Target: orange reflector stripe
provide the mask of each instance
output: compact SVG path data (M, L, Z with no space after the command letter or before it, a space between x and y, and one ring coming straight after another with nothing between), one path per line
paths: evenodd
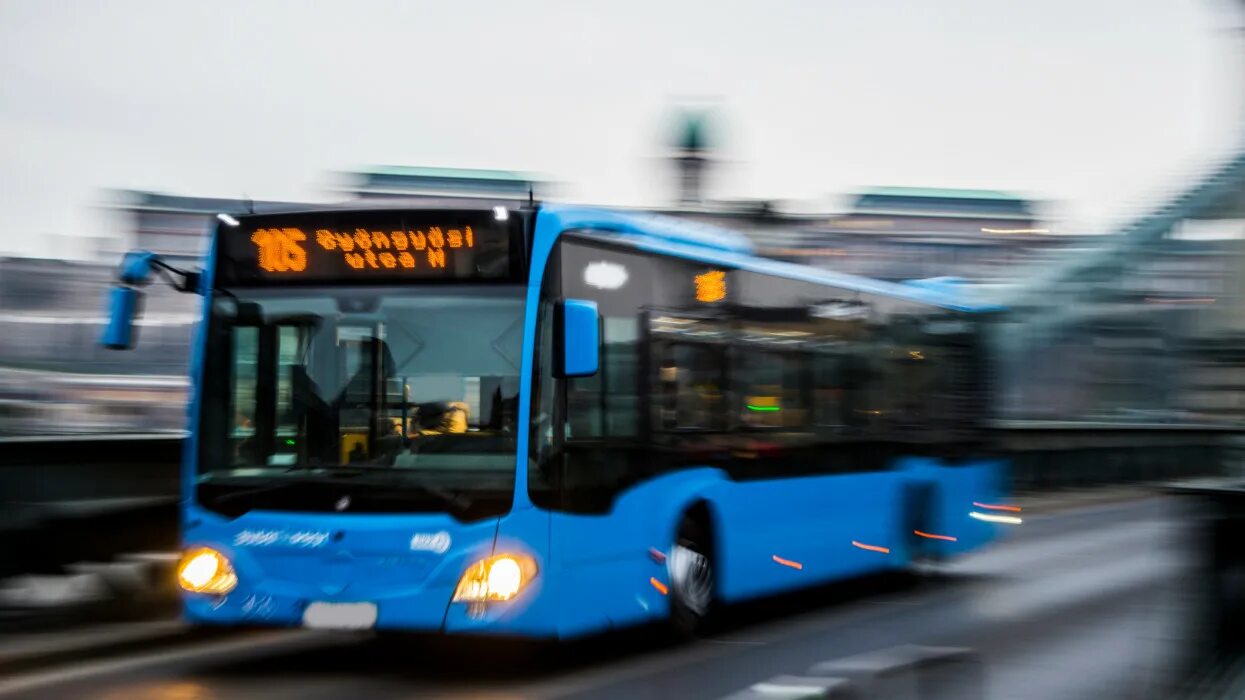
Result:
M889 548L878 546L865 544L852 540L852 545L862 549L884 553L891 553Z
M802 570L803 566L801 563L783 558L773 554L772 558L774 562L798 570Z
M997 510L1013 512L1021 512L1022 508L1018 506L1005 505L989 504L973 502L973 505L982 508L992 510Z
M951 536L927 533L915 529L913 533L921 537L933 539L949 541L953 542L958 541L956 537Z
M650 577L650 582L655 589L663 595L668 595L668 589L666 585L660 581L655 578Z

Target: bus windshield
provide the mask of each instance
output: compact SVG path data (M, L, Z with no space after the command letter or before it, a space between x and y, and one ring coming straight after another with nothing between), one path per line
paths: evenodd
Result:
M200 483L243 480L312 480L339 473L364 474L391 487L415 482L423 489L510 491L513 484L523 313L522 289L511 286L471 287L440 285L420 288L296 288L217 291L211 313L203 387Z

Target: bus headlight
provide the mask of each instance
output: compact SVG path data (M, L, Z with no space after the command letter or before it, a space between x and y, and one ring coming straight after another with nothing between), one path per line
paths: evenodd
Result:
M236 587L238 579L229 560L221 553L209 548L200 548L186 552L178 566L178 584L184 590L195 593L222 594L228 593Z
M453 602L478 603L492 601L504 601L512 599L536 574L537 569L535 561L530 556L515 554L499 554L474 562L462 575L454 593Z

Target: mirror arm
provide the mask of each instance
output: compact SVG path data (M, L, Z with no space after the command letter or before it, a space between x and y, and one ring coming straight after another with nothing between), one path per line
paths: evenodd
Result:
M158 259L153 262L153 266L159 270L171 287L182 293L199 292L202 272L185 270L171 266Z
M150 283L154 273L162 276L169 285L180 292L200 292L202 272L186 270L171 265L149 250L127 254L123 260L118 275L120 282L131 287L145 286Z

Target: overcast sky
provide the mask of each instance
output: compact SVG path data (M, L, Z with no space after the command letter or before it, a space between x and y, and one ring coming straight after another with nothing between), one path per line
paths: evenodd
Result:
M794 1L462 2L62 2L2 0L0 15L0 253L65 255L63 235L108 235L113 225L99 210L103 188L138 188L193 195L271 199L325 198L334 172L375 164L487 167L531 171L564 183L563 195L580 201L660 205L672 196L662 157L674 106L687 98L712 100L718 107L716 135L723 161L710 190L715 197L767 197L833 203L829 196L869 185L1005 188L1052 201L1057 230L1104 229L1185 181L1229 149L1245 94L1245 61L1228 32L1236 17L1229 0L810 0Z

